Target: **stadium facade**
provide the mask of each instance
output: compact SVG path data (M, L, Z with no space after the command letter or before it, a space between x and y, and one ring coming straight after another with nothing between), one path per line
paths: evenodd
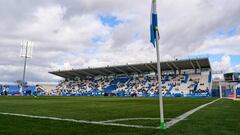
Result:
M236 72L232 73L228 73L224 74L224 77L225 81L238 82L240 82L240 72Z

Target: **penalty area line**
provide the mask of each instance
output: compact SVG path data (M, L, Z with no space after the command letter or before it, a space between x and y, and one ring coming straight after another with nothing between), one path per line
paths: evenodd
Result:
M159 127L148 126L136 125L131 125L115 123L108 123L107 121L107 123L99 121L89 121L83 120L69 119L53 117L43 116L30 115L24 114L8 113L4 112L0 112L0 115L4 115L20 117L31 118L38 119L53 120L58 121L71 122L85 124L92 124L106 126L113 126L122 127L133 128L150 129L159 129Z
M203 108L209 105L214 103L219 100L220 100L220 98L215 100L214 100L208 103L204 104L200 106L185 113L175 118L168 122L166 122L166 128L169 128L179 122L185 119L189 116Z

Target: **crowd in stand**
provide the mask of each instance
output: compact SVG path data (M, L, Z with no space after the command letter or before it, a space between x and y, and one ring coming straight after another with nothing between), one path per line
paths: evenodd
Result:
M111 77L110 78L104 77L96 79L92 78L84 79L76 78L72 80L68 79L60 82L56 89L48 94L53 95L80 95L87 96L107 95L106 89L110 90L109 95L124 96L155 96L159 94L158 88L158 83L155 75L149 76L145 75L136 76L126 77L125 81L121 81L117 78ZM197 86L202 85L207 85L199 82L201 78L193 79L186 79L184 75L178 76L175 75L171 76L162 76L162 90L164 95L179 94L183 95L187 89L189 94L200 94L207 93L208 88L202 89L197 89ZM186 84L186 89L181 85Z
M138 76L140 77L131 77L128 82L124 83L119 83L115 92L117 93L121 93L125 95L135 96L139 96L150 95L158 94L159 92L157 88L158 83L156 79L156 77L142 76Z
M83 95L87 93L103 93L105 88L111 83L112 79L110 78L105 78L95 79L93 78L85 79L76 78L72 80L67 79L63 81L61 81L54 91L52 93L56 95L69 94L81 94Z
M0 85L0 95L2 95L7 96L8 94L9 89L8 86Z
M105 95L126 96L158 96L159 92L158 89L158 85L157 76L153 75L135 75L133 76L107 77L103 77L82 79L77 77L74 79L67 79L62 81L58 84L56 88L51 91L47 91L42 88L38 85L34 88L25 88L21 93L25 95L38 95L61 96L101 96ZM161 86L163 95L172 95L176 94L180 95L189 94L205 94L209 92L208 88L208 84L204 80L201 75L190 76L185 74L183 75L162 75L162 82ZM4 86L0 86L0 95L7 95L8 91L8 87Z

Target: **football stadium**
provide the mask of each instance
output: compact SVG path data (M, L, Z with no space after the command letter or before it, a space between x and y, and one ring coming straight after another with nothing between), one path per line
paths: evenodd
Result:
M104 0L100 3L93 0L86 1L82 0L71 2L64 1L42 2L19 2L5 3L7 8L2 7L4 11L10 10L9 16L22 9L31 5L37 8L37 10L32 8L23 15L24 19L34 18L32 22L27 23L29 29L25 29L23 33L19 32L16 36L10 32L4 36L0 33L5 39L0 38L0 44L9 44L9 46L0 46L0 75L0 135L106 135L213 135L240 135L240 57L239 38L235 39L240 32L240 27L237 19L224 23L224 27L232 27L224 32L218 31L223 27L214 20L206 28L200 25L196 17L206 8L212 17L215 10L218 12L231 7L230 13L239 13L240 3L227 2L223 0L225 4L218 5L214 2L199 1L182 4L163 0L152 0L139 2L133 11L128 9L132 2L113 2ZM176 24L164 27L168 23L172 23L169 18L159 13L158 7L163 11L172 9L169 5L180 9L175 12L183 15L179 21L178 25L183 21L182 17L188 18L181 10L189 6L194 6L191 10L199 9L202 11L192 13L199 31L207 35L201 45L200 39L204 37L199 36L193 46L179 47L188 38L178 33L172 38L166 38L167 33L161 30L161 24L164 28L173 28ZM120 29L124 28L122 35L118 33L116 38L122 43L125 39L124 34L131 33L124 24L130 25L131 18L135 18L138 13L134 10L140 9L145 11L146 4L150 4L146 10L152 14L146 18L140 17L140 21L148 20L150 36L146 38L148 43L143 42L136 30L132 37L127 37L127 46L133 45L134 49L121 46L114 48L119 43L102 37L112 35ZM19 71L17 66L11 66L11 64L18 65L18 59L10 57L13 53L5 49L11 46L10 39L14 38L21 39L23 34L31 40L21 40L20 56L21 60ZM95 33L96 27L102 32L96 32L97 36L92 37L85 42L82 38L88 34L88 24L95 28L90 34ZM195 37L194 32L190 30L196 27L188 25L189 29L183 26L189 35L192 41ZM216 25L217 32L207 31L211 25ZM149 48L142 48L138 51L134 52L141 43ZM117 20L116 16L124 18L126 14L130 14L126 20ZM75 31L80 31L82 37L75 37ZM139 40L136 46L131 43L132 39ZM110 41L112 51L105 50ZM106 15L100 16L102 12L106 12L114 11ZM100 18L101 26L93 19ZM176 39L173 46L165 47ZM175 58L181 50L185 53ZM78 18L77 12L82 12L82 16ZM191 53L191 57L180 57ZM32 36L40 33L41 38ZM73 66L69 67L69 63L78 63ZM119 11L114 9L119 9L120 3L123 9ZM37 11L30 16L30 10ZM38 44L36 51L32 44ZM57 68L47 68L50 64ZM165 54L172 59L163 58ZM50 28L53 35L47 33ZM97 51L104 50L104 55ZM5 38L6 35L11 35L9 39ZM20 5L18 9L14 9L16 5ZM112 58L105 54L111 53ZM213 4L209 10L209 3ZM91 11L95 16L91 18ZM162 13L172 15L166 11ZM237 48L231 49L227 45ZM218 21L223 22L220 16ZM81 44L90 44L85 47ZM125 55L129 48L130 53ZM118 55L118 50L123 51ZM4 55L5 51L10 55ZM154 59L148 59L149 55ZM159 21L166 21L165 24ZM14 29L20 32L19 28ZM19 15L24 14L20 11ZM39 9L37 7L43 4ZM55 4L59 6L51 6ZM219 50L223 49L223 53Z

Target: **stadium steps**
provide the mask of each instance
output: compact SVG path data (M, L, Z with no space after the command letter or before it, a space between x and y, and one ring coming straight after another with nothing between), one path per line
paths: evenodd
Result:
M198 84L195 84L194 87L194 91L196 91L198 87Z
M187 74L185 74L185 78L184 83L187 84L189 79L189 75Z
M162 79L162 84L165 84L166 83L168 79L168 75L165 75L163 81Z
M169 88L169 91L172 91L174 86L173 85L172 83Z
M212 75L210 71L208 77L208 83L211 83L212 79Z
M128 77L116 77L110 84L110 85L105 88L104 92L107 93L112 93L112 91L117 89L117 84L121 83L125 84L129 79Z
M113 85L109 85L109 86L105 88L104 92L107 93L113 93L111 92L117 88L117 86L115 84Z

